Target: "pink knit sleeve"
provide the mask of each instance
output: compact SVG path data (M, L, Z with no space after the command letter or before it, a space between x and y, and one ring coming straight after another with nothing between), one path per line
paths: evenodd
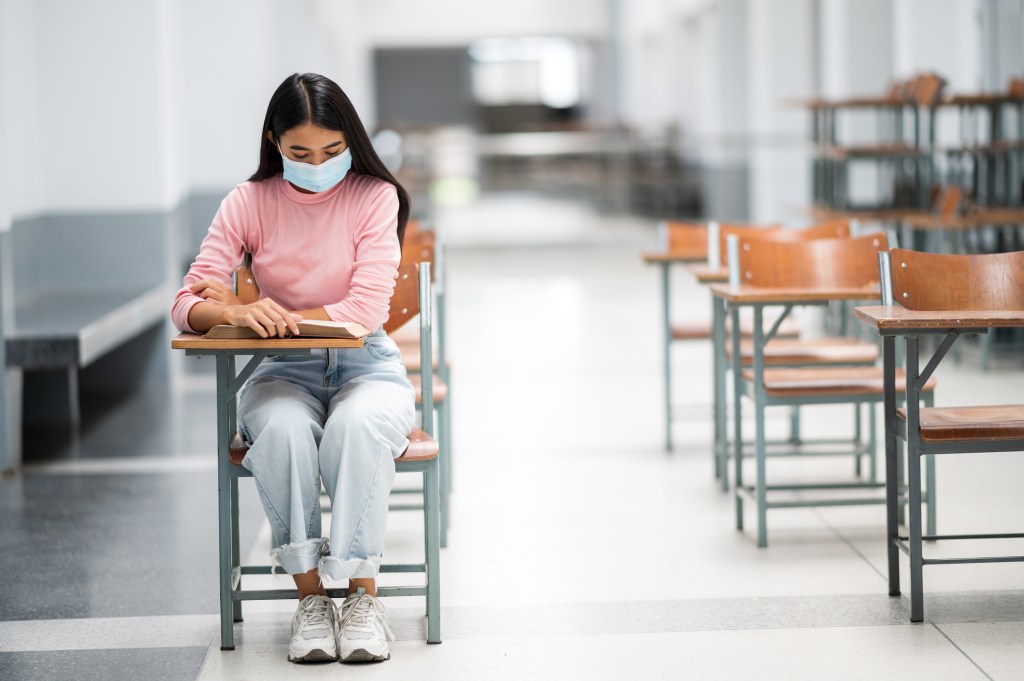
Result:
M203 279L215 279L231 287L233 273L240 262L245 251L244 236L248 222L248 213L241 190L237 186L222 202L201 245L199 253L184 278L182 288L177 292L171 311L172 322L181 331L193 331L188 324L188 315L193 306L203 300L190 291L190 286Z
M354 321L371 330L377 329L387 318L401 254L397 233L398 196L394 187L389 184L382 188L370 203L367 213L356 228L356 242L352 276L349 294L339 302L324 306L330 319L340 321Z

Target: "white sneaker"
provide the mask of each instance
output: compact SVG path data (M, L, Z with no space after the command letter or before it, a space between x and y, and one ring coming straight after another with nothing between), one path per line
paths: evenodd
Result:
M337 661L338 657L337 646L337 611L333 601L328 597L317 595L311 595L304 598L299 605L292 620L292 636L289 646L288 661L297 662Z
M389 639L394 639L382 604L376 597L366 594L364 589L360 587L356 593L348 596L341 606L341 621L339 639L341 662L361 662L382 661L390 659Z

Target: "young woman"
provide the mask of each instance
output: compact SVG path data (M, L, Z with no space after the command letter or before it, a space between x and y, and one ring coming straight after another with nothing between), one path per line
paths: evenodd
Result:
M359 349L314 350L310 355L272 355L262 362L240 392L239 431L251 446L242 465L252 472L273 533L272 563L293 576L301 600L292 622L290 661L378 661L390 658L388 625L375 588L396 457L404 451L414 415L414 394L395 345L382 331L399 264L401 242L409 212L408 195L380 161L349 99L333 81L317 74L292 74L271 97L263 127L258 170L225 197L173 304L172 317L179 330L203 333L219 323L250 327L264 337L284 336L300 319L354 321L373 331ZM262 300L243 305L231 290L231 273L249 252ZM348 579L349 596L338 611L324 590L321 578ZM321 537L320 481L331 497L332 519L329 539Z

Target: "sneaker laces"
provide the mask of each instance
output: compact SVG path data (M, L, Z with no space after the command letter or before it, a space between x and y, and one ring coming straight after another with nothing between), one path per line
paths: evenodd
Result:
M365 593L360 593L348 597L343 603L341 609L341 628L369 633L373 633L372 620L379 622L388 640L394 640L394 634L390 628L389 621L382 603L375 597Z
M301 629L306 633L311 633L314 629L322 628L329 631L331 627L328 617L328 610L332 604L328 598L316 595L305 597L293 617L292 626L294 632L301 622Z

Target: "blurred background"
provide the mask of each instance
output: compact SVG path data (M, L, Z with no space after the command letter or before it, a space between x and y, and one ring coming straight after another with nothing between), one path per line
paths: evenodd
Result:
M216 612L215 529L195 519L195 508L212 514L215 434L212 364L170 352L169 304L223 197L255 170L265 108L274 89L291 72L327 74L347 91L383 158L413 195L413 216L443 233L449 253L450 350L456 359L454 441L461 452L523 452L489 438L501 415L514 414L535 457L574 476L585 452L643 461L637 487L660 490L675 504L668 482L691 476L689 468L668 468L660 448L658 315L655 275L636 255L655 246L655 227L661 219L808 223L815 208L930 206L932 185L905 164L851 163L839 193L825 183L834 144L871 144L901 136L928 150L932 182L956 181L976 204L1020 205L1024 120L1019 101L990 120L990 109L932 108L927 143L869 107L856 106L822 126L820 101L914 96L903 86L922 74L936 74L941 96L1009 92L1024 73L1024 0L0 0L0 336L0 374L2 553L23 556L43 532L79 567L93 560L86 542L109 540L96 527L75 525L75 514L103 519L125 511L92 500L135 491L141 526L118 542L119 556L166 551L142 542L156 516L178 529L167 564L129 563L132 570L156 571L167 591L153 615ZM90 575L71 578L56 593L64 617L117 616L146 610L153 595L130 586L132 575L98 563ZM469 580L473 544L493 530L465 514L495 502L472 481L493 480L497 471L471 455L455 466L464 486L456 496L448 572ZM0 586L0 620L34 620L52 616L15 595L51 587L51 563L35 556ZM561 534L546 534L551 518L530 517L541 530L498 525L526 554L532 541L570 562L590 550ZM608 586L608 574L575 575L551 589L567 599ZM680 426L685 450L706 458L708 423ZM494 595L466 580L466 591L448 590L449 604L486 605ZM593 370L603 367L633 403L625 418ZM602 319L620 319L640 331L628 343L600 336ZM510 340L509 328L545 336L528 354ZM73 501L64 515L34 525L60 494ZM247 497L249 546L262 518L250 489ZM569 511L562 526L590 541L586 521ZM594 424L607 426L596 443L585 438ZM648 548L676 529L660 525ZM977 145L1008 141L1009 145L981 153ZM665 566L687 552L675 544ZM704 355L687 370L706 372ZM73 347L61 339L91 338ZM707 400L707 382L693 396Z

